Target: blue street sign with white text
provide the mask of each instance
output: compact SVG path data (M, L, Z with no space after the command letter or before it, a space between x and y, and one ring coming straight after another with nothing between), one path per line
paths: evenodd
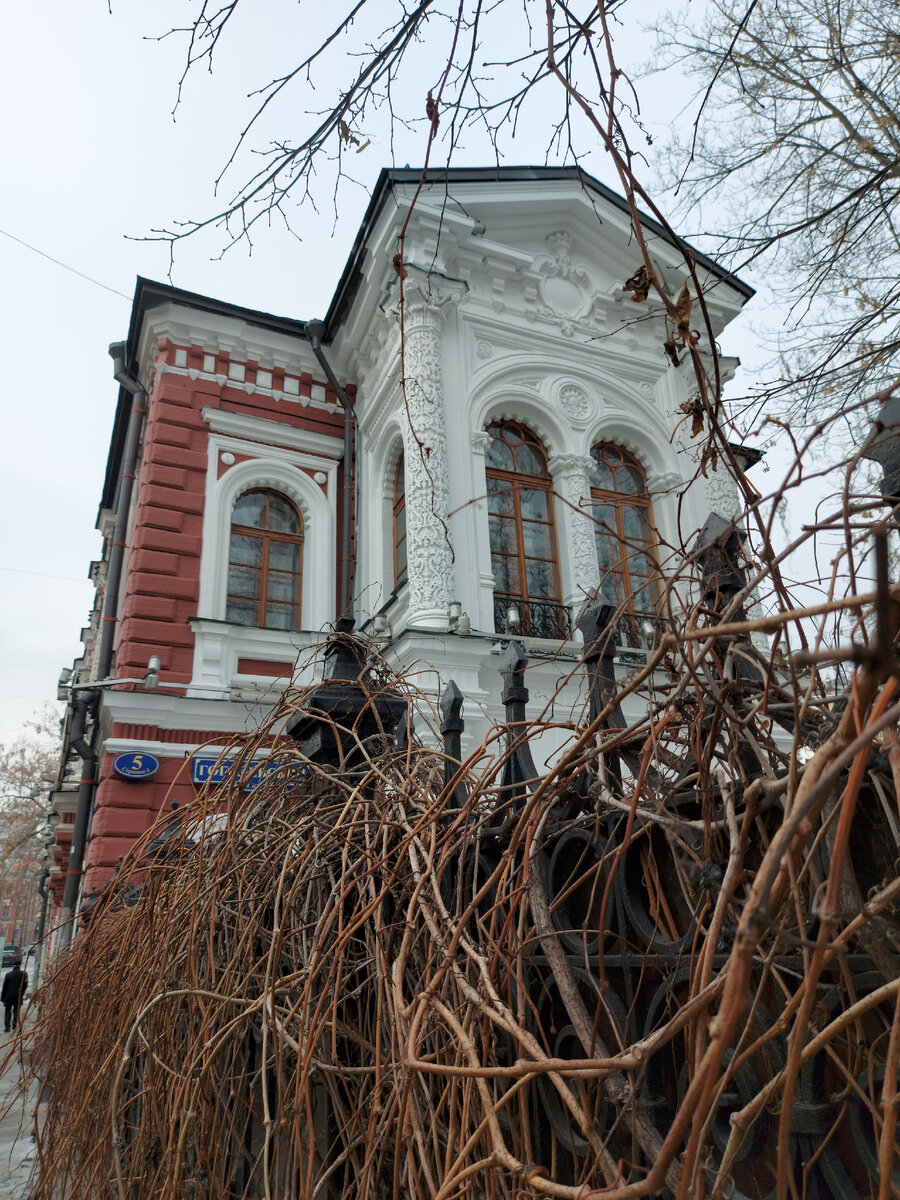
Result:
M145 752L125 752L116 756L113 761L112 766L115 773L124 778L134 780L140 780L152 777L158 770L160 766L160 759L153 755Z
M306 768L301 764L292 764L266 759L254 759L250 762L242 762L240 766L245 780L243 790L248 793L256 789L267 777L279 772L293 776L305 773ZM212 755L195 755L192 759L192 781L195 786L209 785L216 786L224 782L228 777L237 760L222 759Z

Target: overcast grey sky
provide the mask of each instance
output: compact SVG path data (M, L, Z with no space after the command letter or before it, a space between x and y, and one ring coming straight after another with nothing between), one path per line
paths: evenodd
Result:
M86 569L101 547L94 528L116 396L106 345L126 336L135 275L166 279L169 252L164 244L135 240L155 228L216 211L211 187L248 112L245 93L307 52L330 6L281 0L244 0L248 18L221 47L212 77L201 69L189 78L176 121L171 114L185 51L182 39L150 40L197 10L185 0L114 0L110 14L105 0L34 0L5 7L0 84L2 89L4 186L0 203L0 317L7 349L2 378L2 437L0 443L4 554L0 558L0 738L9 739L36 708L55 697L57 675L80 651L79 633L93 600ZM223 241L216 233L179 245L171 280L177 286L283 315L310 319L325 312L380 167L421 161L425 140L424 122L391 144L384 126L375 121L365 131L373 143L352 161L360 182L343 185L336 215L325 170L316 213L310 205L297 220L300 242L276 225L257 229L252 256L239 246L217 260ZM545 162L547 131L524 121L505 161L511 164ZM650 127L672 111L670 86L651 80L640 86ZM409 84L416 114L439 69L437 60L420 51ZM456 166L490 163L488 147L474 137L453 159ZM588 170L614 187L616 182L599 152L584 163ZM737 330L723 349L747 357L753 345ZM649 42L623 37L623 52L634 60ZM290 105L274 118L271 129L290 135ZM92 283L21 245L21 241L94 279ZM633 9L647 20L666 5L646 3ZM325 105L329 79L316 80Z

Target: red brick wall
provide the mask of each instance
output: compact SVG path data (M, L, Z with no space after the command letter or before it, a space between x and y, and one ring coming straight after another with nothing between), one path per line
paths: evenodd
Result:
M149 655L160 654L162 674L180 682L190 681L193 653L193 635L186 621L197 613L203 511L208 460L208 428L200 412L205 405L236 413L244 413L338 437L343 433L343 412L327 412L245 390L244 386L160 371L152 391L145 428L126 578L124 582L115 674L124 676L144 674ZM164 340L159 347L159 364L173 365L176 347ZM200 346L188 349L188 368L202 369L204 351ZM313 378L304 374L299 381L300 396L309 396ZM216 373L228 375L228 355L217 355ZM246 364L245 383L254 384L256 376L256 362ZM284 371L273 370L273 389L283 388ZM335 402L334 394L328 389L328 400Z

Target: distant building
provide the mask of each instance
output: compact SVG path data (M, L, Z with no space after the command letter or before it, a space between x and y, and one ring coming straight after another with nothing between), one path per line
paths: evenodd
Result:
M577 613L597 591L617 601L631 595L620 629L622 643L638 652L653 639L656 600L670 545L702 525L711 509L732 516L737 495L729 479L694 482L678 508L676 494L696 472L685 435L672 436L690 388L689 367L675 368L663 352L664 325L622 287L640 264L623 200L571 168L451 170L421 189L406 234L401 268L396 240L420 182L417 170L383 171L316 343L316 325L250 310L142 279L137 283L98 522L105 549L92 571L97 600L74 677L66 734L74 748L54 796L50 883L57 914L63 902L72 839L86 833L82 896L107 882L120 856L171 799L188 800L231 735L256 726L275 693L297 672L297 660L338 617L346 588L358 627L381 637L388 658L430 692L452 676L476 710L500 717L496 644L515 634L538 660L529 675L535 712L545 705L578 660ZM717 337L753 292L698 254L697 265ZM658 273L675 296L686 276L680 254L650 219L643 223ZM83 686L112 676L132 681L93 692ZM129 431L139 439L130 498ZM97 774L78 764L91 748L97 753ZM578 699L577 676L563 690L564 703Z

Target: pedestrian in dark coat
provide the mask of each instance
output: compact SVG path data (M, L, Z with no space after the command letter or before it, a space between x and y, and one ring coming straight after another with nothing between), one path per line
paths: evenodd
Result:
M28 974L21 969L21 964L17 961L6 975L3 981L0 999L4 1007L4 1027L6 1033L17 1028L20 1007L28 985Z

